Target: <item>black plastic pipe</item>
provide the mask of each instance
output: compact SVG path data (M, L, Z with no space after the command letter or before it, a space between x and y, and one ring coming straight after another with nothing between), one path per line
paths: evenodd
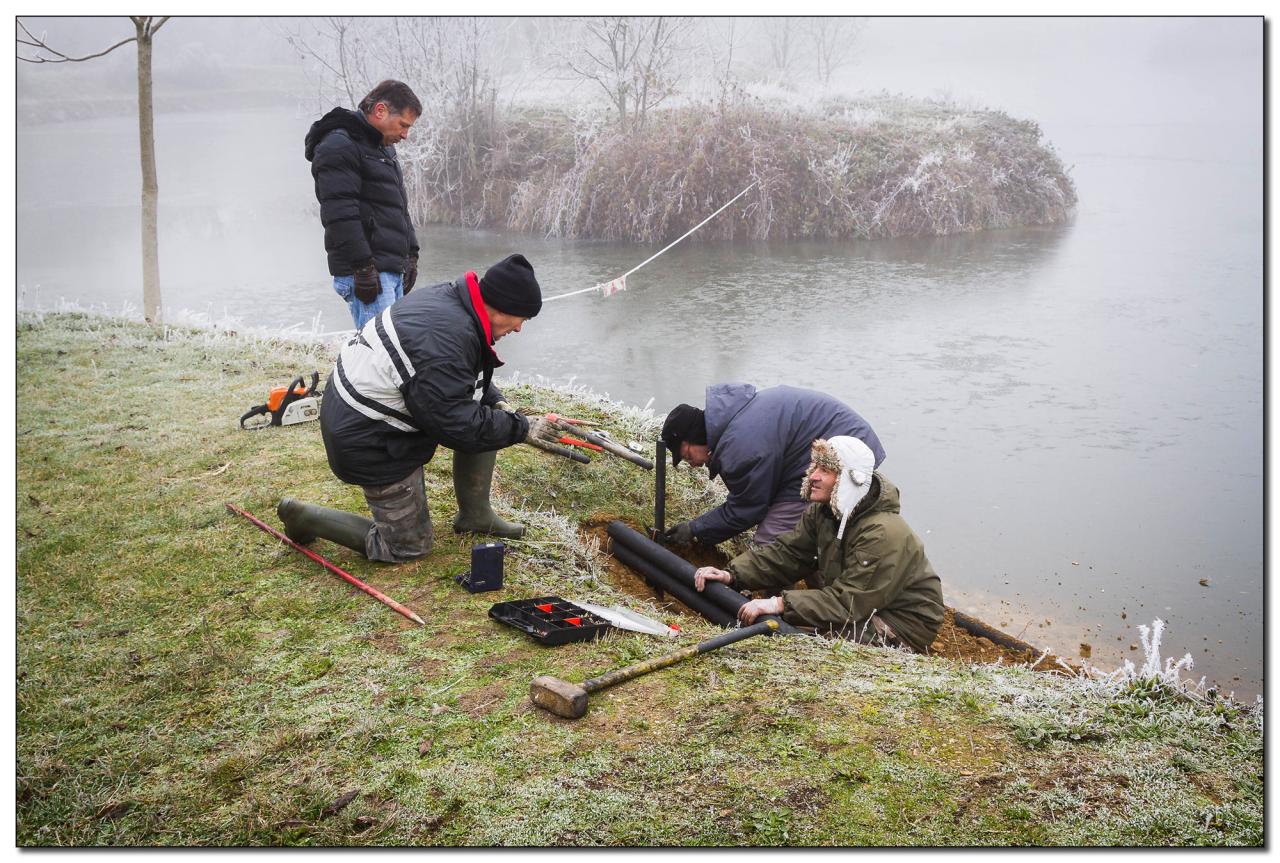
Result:
M694 585L694 566L679 556L649 540L620 521L612 521L607 528L614 550L624 549L640 560L652 564L653 568L666 574L669 578L697 595ZM700 595L709 599L718 607L736 616L737 610L749 600L723 583L708 581ZM778 632L782 634L797 634L797 630L777 615L763 615L760 619L776 619L779 624Z
M986 638L996 644L1009 649L1030 653L1036 655L1043 652L1031 645L1001 631L992 628L973 617L953 609L956 625L976 636Z
M671 578L694 590L694 574L696 567L669 550L652 542L620 521L613 521L608 527L608 533L613 540L615 547L620 544L633 554L650 563L664 572ZM719 582L710 582L705 585L703 594L718 606L736 615L738 608L747 601L740 593Z
M718 607L694 589L686 587L655 566L636 555L620 544L615 544L612 550L614 557L625 565L640 573L648 584L658 590L669 594L706 619L721 626L731 626L736 624L736 616L730 612Z

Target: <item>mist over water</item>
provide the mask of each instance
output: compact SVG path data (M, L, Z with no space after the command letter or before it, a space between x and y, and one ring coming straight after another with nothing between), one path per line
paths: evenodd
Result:
M701 405L706 384L734 380L815 387L841 397L873 423L888 453L883 472L902 488L904 516L923 539L951 604L1068 657L1086 643L1100 666L1141 659L1136 624L1166 619L1165 656L1195 655L1195 671L1244 696L1260 691L1263 677L1263 510L1262 27L1260 19L874 19L863 34L861 59L840 80L848 92L886 90L988 105L1037 122L1073 174L1081 204L1072 225L912 241L683 244L631 277L625 294L554 301L521 333L499 343L505 374L574 382L662 413L680 401ZM306 105L298 79L286 79L277 103L160 111L157 121L164 305L267 326L339 331L351 320L331 288L302 137L319 112ZM114 309L140 305L136 118L111 112L97 117L18 125L17 274L20 304L48 307L63 299ZM586 287L627 271L658 248L423 226L420 285L451 278L518 250L529 256L548 295ZM157 64L169 45L186 45L198 23L177 21L157 38ZM37 100L56 83L21 69L18 103Z

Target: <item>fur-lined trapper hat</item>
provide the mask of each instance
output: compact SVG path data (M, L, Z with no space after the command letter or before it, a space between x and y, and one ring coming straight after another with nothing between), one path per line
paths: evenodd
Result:
M836 473L838 479L828 505L839 520L837 539L842 538L847 521L859 503L869 492L874 474L875 456L862 440L849 436L836 436L829 439L816 439L812 445L812 464L802 484L801 495L804 500L810 500L811 485L810 476L814 467L820 467Z

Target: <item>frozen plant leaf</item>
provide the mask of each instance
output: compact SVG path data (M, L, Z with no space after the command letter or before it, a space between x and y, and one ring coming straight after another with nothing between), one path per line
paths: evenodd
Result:
M359 793L359 789L354 789L343 794L329 806L324 809L321 814L322 819L335 815L352 802Z

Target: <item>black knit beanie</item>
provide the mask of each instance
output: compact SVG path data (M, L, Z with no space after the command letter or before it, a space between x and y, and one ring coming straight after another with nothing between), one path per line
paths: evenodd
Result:
M680 446L682 442L704 445L707 443L707 436L704 411L687 404L679 404L668 414L661 432L661 438L671 454L673 467L680 462Z
M538 314L542 305L541 291L531 265L522 254L513 254L490 267L479 281L480 292L483 300L496 309L507 314L524 318L532 318Z

